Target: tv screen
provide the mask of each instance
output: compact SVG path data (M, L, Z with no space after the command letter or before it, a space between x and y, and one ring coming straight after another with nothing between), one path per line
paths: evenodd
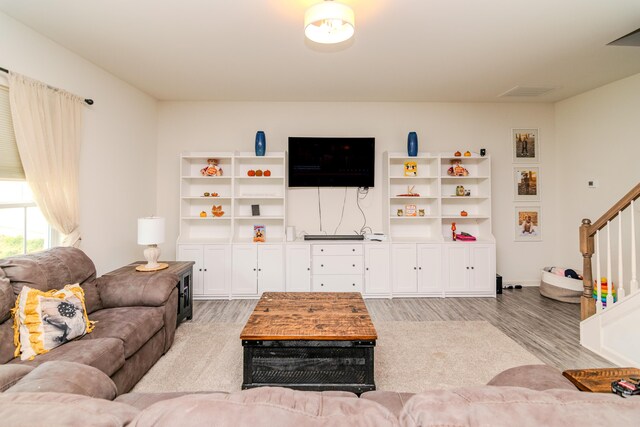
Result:
M289 165L288 169L289 187L374 187L375 138L371 137L289 137L288 145Z

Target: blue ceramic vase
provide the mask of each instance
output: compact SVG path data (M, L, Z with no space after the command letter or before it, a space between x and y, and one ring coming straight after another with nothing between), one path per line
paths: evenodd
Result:
M255 146L255 152L256 156L265 156L266 148L266 137L264 131L259 131L256 133Z
M418 150L418 142L417 133L415 132L409 132L408 137L408 143L407 147L408 151L408 156L414 157L417 156Z

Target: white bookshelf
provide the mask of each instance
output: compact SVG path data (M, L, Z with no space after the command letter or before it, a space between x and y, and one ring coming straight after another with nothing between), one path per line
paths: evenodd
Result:
M180 158L180 233L177 244L192 243L252 243L254 225L265 225L268 244L285 242L286 201L285 196L285 152L268 153L264 156L256 156L252 153L244 152L184 152ZM216 159L222 170L222 176L202 176L200 170L206 166L208 159ZM222 206L225 215L215 218L211 212L213 205ZM252 205L260 205L260 216L252 216ZM262 176L248 176L249 170L264 172ZM205 192L218 193L218 197L204 196ZM270 171L270 176L264 176L266 170ZM199 217L204 210L206 217Z

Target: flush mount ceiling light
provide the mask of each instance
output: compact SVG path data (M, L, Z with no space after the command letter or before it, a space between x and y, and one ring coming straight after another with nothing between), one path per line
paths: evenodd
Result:
M340 43L349 39L353 36L355 29L355 18L353 10L349 7L343 4L335 2L331 0L328 0L310 7L306 12L304 25L306 37L317 43L330 44Z

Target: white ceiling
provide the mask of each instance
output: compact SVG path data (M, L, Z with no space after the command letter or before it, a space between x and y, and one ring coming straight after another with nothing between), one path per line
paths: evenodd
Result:
M640 27L640 0L341 0L353 8L356 15L356 36L341 46L316 46L304 40L302 24L305 9L320 0L28 0L0 0L1 11L160 100L289 101L431 101L472 102L519 101L553 102L640 72L640 47L605 46L612 41ZM497 98L499 94L517 86L556 87L548 94L532 98Z

